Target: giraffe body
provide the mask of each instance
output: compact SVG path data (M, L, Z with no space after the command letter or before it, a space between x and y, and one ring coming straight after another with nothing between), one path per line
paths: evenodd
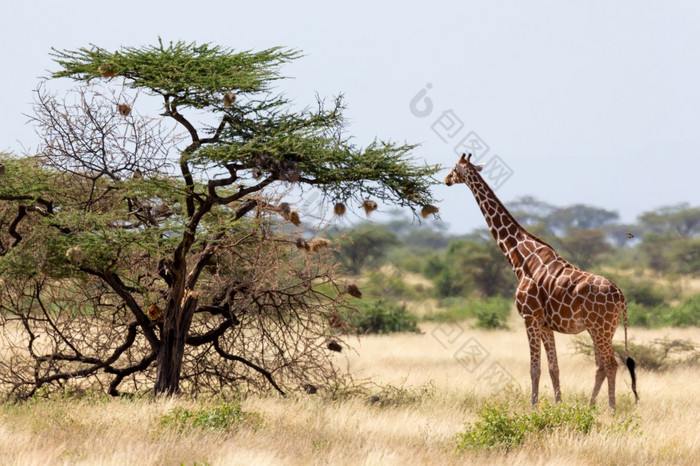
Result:
M462 182L467 184L472 191L486 220L493 237L511 265L518 279L518 285L515 295L515 304L526 326L530 352L533 406L538 402L541 350L544 345L556 400L561 401L558 364L553 331L572 335L587 330L593 340L597 369L594 386L590 401L593 405L604 380L608 379L609 406L615 408L615 381L617 366L612 345L613 336L623 314L625 327L625 346L627 346L626 324L627 320L625 298L619 288L606 278L583 271L566 261L549 245L524 229L504 206L479 174L480 166L474 166L464 155L444 181L449 185ZM634 372L634 362L628 357L628 364L633 380L632 387L636 397L636 384Z

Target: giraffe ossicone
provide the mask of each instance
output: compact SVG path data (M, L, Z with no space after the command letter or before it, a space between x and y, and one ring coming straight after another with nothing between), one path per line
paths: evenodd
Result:
M532 385L532 405L538 403L541 346L544 345L556 401L561 401L558 366L554 333L575 334L587 330L593 341L597 369L590 403L594 404L604 380L608 381L609 407L615 408L615 381L618 366L613 349L612 340L622 315L624 327L625 349L627 353L627 309L624 295L616 285L604 277L584 271L566 261L548 244L527 231L512 215L501 202L479 173L482 166L472 164L469 157L463 154L453 169L445 179L445 184L465 183L471 190L483 214L492 235L514 271L518 281L518 286L515 295L515 304L525 323L530 350L530 369ZM627 354L626 364L632 379L632 389L637 401L635 361Z

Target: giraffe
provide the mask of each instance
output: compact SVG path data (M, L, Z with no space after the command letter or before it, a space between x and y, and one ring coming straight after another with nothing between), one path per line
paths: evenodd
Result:
M594 405L603 382L607 377L610 408L615 409L615 384L617 365L612 345L612 338L618 326L621 313L624 317L625 349L627 353L627 313L624 295L617 286L606 278L583 271L566 261L548 244L525 230L498 199L479 173L484 165L474 165L464 153L444 181L449 186L455 183L466 183L473 193L494 238L510 264L518 280L518 285L515 295L516 308L525 322L530 352L530 368L532 387L531 401L533 406L538 402L541 345L545 347L556 403L561 401L558 364L553 331L568 334L575 334L587 330L593 341L597 369L590 404ZM635 361L627 355L626 364L632 377L632 389L637 400L635 368Z

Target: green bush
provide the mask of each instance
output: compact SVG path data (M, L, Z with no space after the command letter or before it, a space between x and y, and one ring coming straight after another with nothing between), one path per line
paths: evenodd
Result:
M508 327L506 323L510 313L511 303L509 299L497 298L489 298L480 302L483 304L477 307L477 318L476 327L491 329L504 329Z
M250 413L243 411L239 403L225 403L211 408L202 408L198 410L190 410L186 408L178 407L172 409L166 414L161 417L159 424L161 428L168 428L181 431L191 428L207 430L236 430L241 424L252 421L257 425L260 421L260 415L257 413Z
M647 308L638 304L633 302L628 304L628 325L653 328L662 327L679 327L700 326L700 293L689 297L679 304L674 306L662 305L651 308Z
M603 274L617 285L622 291L628 304L632 303L649 308L656 307L664 304L670 299L672 294L669 288L650 280L639 280L623 274L617 274L604 272Z
M438 306L439 306L438 310L425 316L425 320L429 321L444 322L457 322L476 317L475 307L470 304L475 300L461 297L449 297L440 300Z
M623 291L627 300L646 307L653 307L661 305L665 303L669 296L668 292L653 282L649 281L631 281L626 284L625 288Z
M491 298L479 299L447 298L441 301L441 306L446 309L426 316L426 320L441 322L456 322L472 318L476 318L476 327L491 329L507 328L506 323L511 311L512 299L499 297L489 297Z
M407 310L405 305L399 304L398 302L380 298L361 302L357 307L357 312L345 317L346 321L360 334L386 334L396 332L418 332L417 318Z
M400 275L392 275L379 272L371 272L368 277L370 284L365 287L368 297L388 297L406 300L417 300L421 298L419 293L415 286L408 285Z
M523 408L522 412L515 412L512 406L507 402L489 403L485 404L478 412L480 420L473 425L469 425L465 433L458 435L458 450L487 450L502 449L509 450L520 445L529 438L540 436L561 430L587 434L596 426L597 408L580 405L568 405L561 403L553 405L544 400L536 409Z

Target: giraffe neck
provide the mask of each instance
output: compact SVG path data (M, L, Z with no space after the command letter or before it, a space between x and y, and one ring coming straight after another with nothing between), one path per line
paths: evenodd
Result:
M534 265L530 259L535 253L540 259L538 266L554 260L563 260L554 250L551 246L530 233L523 227L518 222L501 202L479 173L471 166L467 168L465 183L472 191L488 225L489 229L497 244L507 259L519 280L524 275L531 276L533 272L532 267Z

